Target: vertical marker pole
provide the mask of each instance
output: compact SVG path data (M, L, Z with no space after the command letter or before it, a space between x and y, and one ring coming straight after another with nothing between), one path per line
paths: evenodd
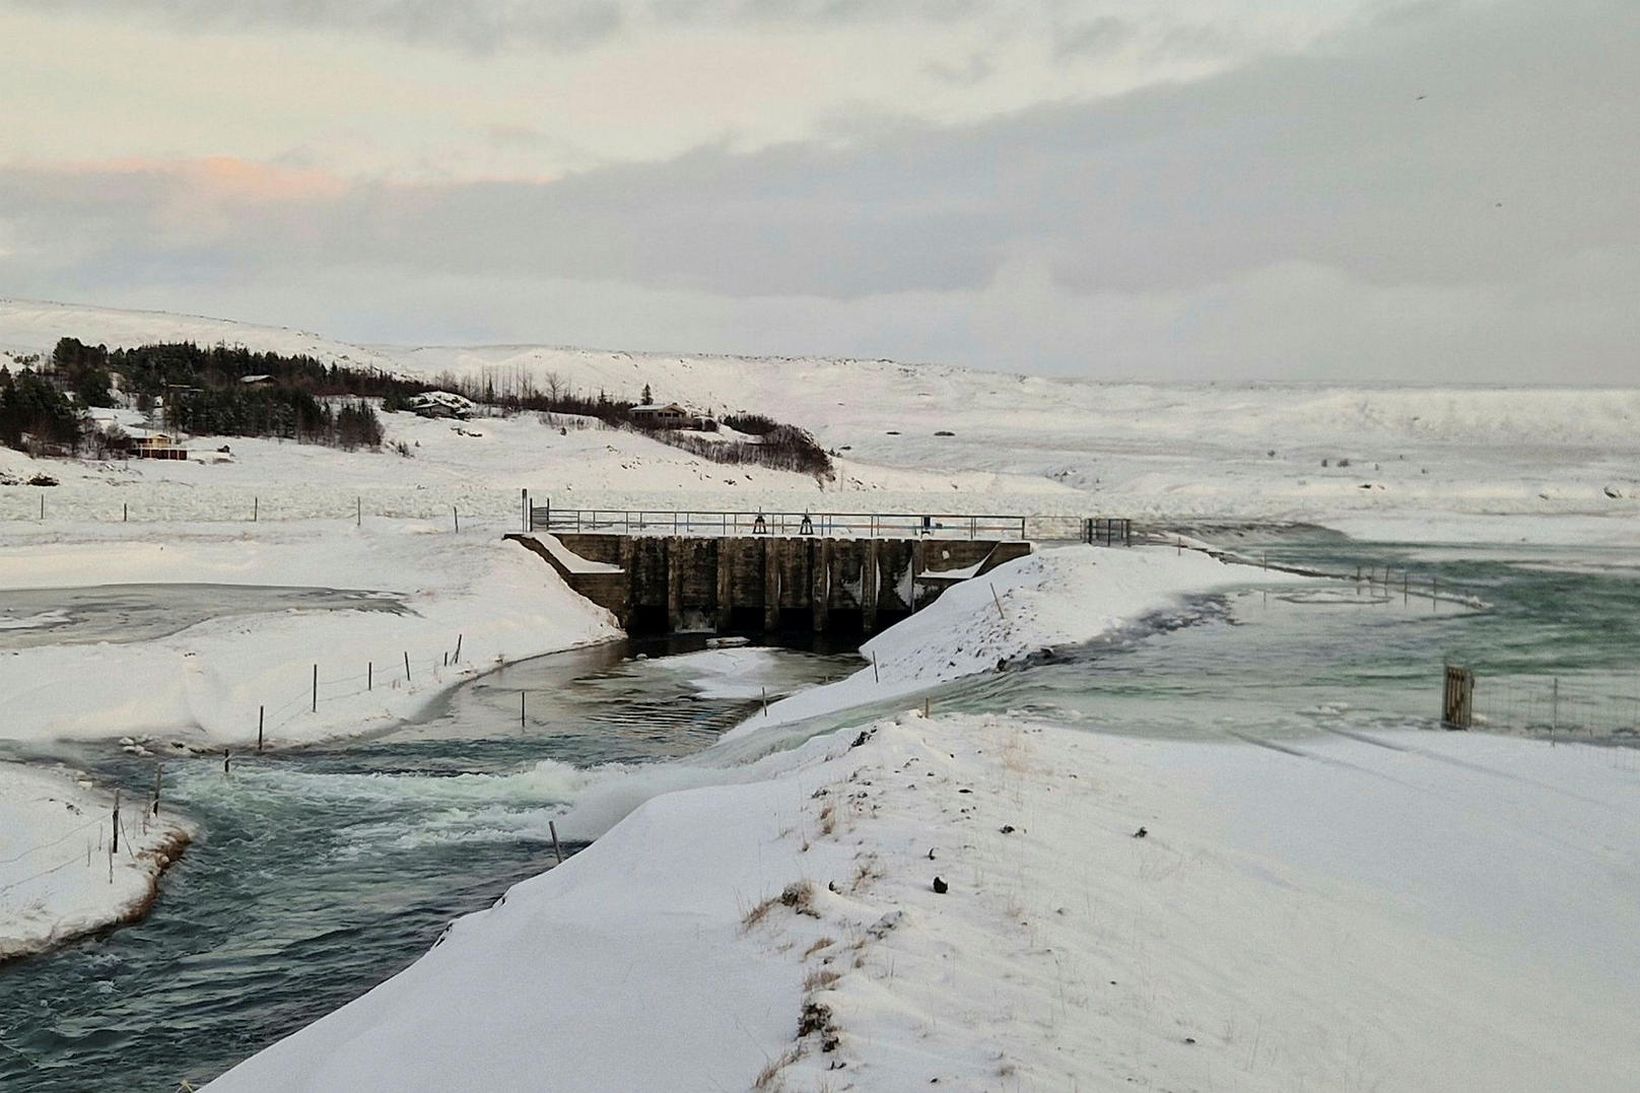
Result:
M520 691L520 725L522 731L526 726L526 692Z
M552 837L555 854L558 864L562 864L564 860L554 821L549 820L549 831Z
M158 817L160 810L160 804L162 784L162 765L160 761L156 759L156 768L154 789L153 812L154 817Z
M313 666L312 679L312 712L316 713L317 705L318 666L315 662Z
M265 709L265 706L259 705L257 747L258 752L263 751Z
M404 661L407 684L411 679L411 675L410 664L407 649L404 653Z
M116 788L114 798L112 817L112 843L111 854L117 854L119 842L119 833L120 827L119 820L120 790Z
M462 645L463 634L458 634L458 640L455 648L455 652L452 658L452 662L459 662Z

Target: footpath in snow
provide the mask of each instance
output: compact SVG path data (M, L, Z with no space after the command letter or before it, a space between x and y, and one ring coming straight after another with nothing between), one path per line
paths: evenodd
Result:
M154 898L160 873L184 848L193 832L162 806L155 817L144 800L125 800L120 811L118 852L114 850L114 799L86 781L64 771L0 762L0 961L44 949L99 929L141 917Z

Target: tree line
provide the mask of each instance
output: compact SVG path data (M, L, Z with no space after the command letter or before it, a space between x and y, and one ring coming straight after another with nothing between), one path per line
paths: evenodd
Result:
M539 379L524 365L485 369L475 375L441 374L430 381L409 378L376 368L325 362L311 356L180 342L111 349L64 336L51 353L49 377L25 366L15 375L0 367L0 442L15 448L30 442L38 449L79 452L90 439L105 447L110 438L93 434L84 408L117 406L116 387L143 412L162 404L166 427L199 435L278 437L350 448L379 446L384 438L381 421L369 399L380 399L384 412L404 411L415 396L437 390L451 391L502 413L537 412L585 416L613 427L643 427L632 415L632 400L576 390L551 370ZM686 433L646 429L654 438L722 463L753 463L830 477L831 458L806 431L754 413L724 416L727 426L758 438L758 442L709 442ZM644 401L653 398L646 383Z

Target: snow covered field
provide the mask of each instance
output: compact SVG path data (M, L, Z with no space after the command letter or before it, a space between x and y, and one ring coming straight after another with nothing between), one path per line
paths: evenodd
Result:
M119 852L113 853L113 798L67 771L0 762L0 961L49 946L141 914L154 897L160 873L191 836L190 828L162 805L159 817L149 814L143 801L125 801L121 812Z
M296 522L255 526L255 534L211 525L166 525L164 536L127 524L82 526L67 543L55 534L8 538L0 548L0 586L12 589L136 583L315 587L391 593L394 610L292 609L275 614L225 615L154 640L127 643L55 644L0 655L0 692L7 695L7 718L0 739L32 742L148 736L196 747L255 746L260 707L268 743L275 747L333 736L369 733L411 716L443 688L503 663L619 635L609 615L575 595L539 559L493 535L436 529L418 521L375 521L363 530ZM313 702L314 666L318 669L318 703Z

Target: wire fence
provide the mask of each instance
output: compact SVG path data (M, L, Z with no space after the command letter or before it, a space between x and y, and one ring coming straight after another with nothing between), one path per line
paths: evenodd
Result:
M1616 675L1476 675L1473 694L1474 723L1477 727L1583 739L1640 741L1640 672L1627 678Z
M0 523L49 524L66 522L152 524L156 523L249 524L294 521L332 521L360 524L371 519L414 520L499 527L514 517L517 494L503 490L456 490L382 489L343 492L316 482L297 487L242 491L229 488L190 489L174 487L132 489L123 498L121 488L57 489L46 487L15 487L0 489Z
M1489 606L1485 600L1459 585L1438 575L1376 562L1356 565L1352 568L1331 568L1270 558L1266 553L1253 554L1214 548L1177 536L1147 533L1144 541L1158 545L1175 545L1178 551L1197 550L1224 561L1271 571L1331 580L1351 589L1357 598L1369 598L1373 602L1399 602L1409 607L1414 601L1425 601L1432 612L1439 613L1443 604L1464 609L1484 609Z
M503 652L488 654L485 660L476 659L463 634L455 634L451 642L436 647L400 648L353 659L347 668L322 659L312 663L303 685L284 685L279 688L281 700L246 711L247 727L254 716L259 746L281 743L286 729L304 720L332 722L331 706L340 700L354 699L381 691L385 700L409 690L419 692L468 679L484 668L501 666L507 659ZM369 713L356 705L349 710L349 715L364 715Z
M133 863L139 860L119 805L120 798L116 793L110 814L99 814L72 828L55 838L25 849L10 858L0 859L0 866L17 864L53 849L83 834L86 840L83 849L76 844L65 858L62 851L44 860L53 863L0 885L0 895L75 866L82 866L87 869L103 869L105 855L108 884L114 882L113 863L118 855ZM155 801L143 802L141 828L144 837L148 834L150 820L157 807ZM97 831L97 840L94 851L88 832Z
M408 690L440 689L448 684L471 678L484 667L501 665L506 657L497 653L490 662L480 663L471 656L462 634L456 634L453 643L436 648L403 649L362 660L363 667L353 672L315 661L309 668L305 687L281 686L282 701L246 710L246 728L255 723L258 752L269 744L279 744L285 731L305 720L333 720L332 704L381 691L385 697ZM83 834L87 840L85 846L40 859L40 868L0 885L0 895L71 867L104 868L104 856L108 857L109 883L113 883L112 864L116 846L123 857L137 860L128 825L139 822L121 814L118 794L111 813L94 817L46 842L22 849L8 858L0 858L0 866L14 865L43 854ZM157 797L139 797L126 803L140 808L141 832L146 835L158 805ZM369 714L355 703L347 716ZM95 853L88 833L96 830ZM232 748L223 748L225 756L231 756Z

